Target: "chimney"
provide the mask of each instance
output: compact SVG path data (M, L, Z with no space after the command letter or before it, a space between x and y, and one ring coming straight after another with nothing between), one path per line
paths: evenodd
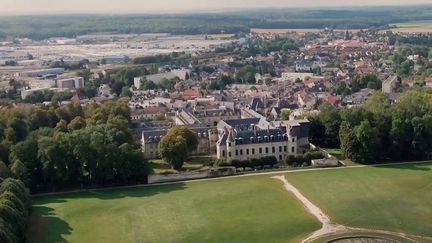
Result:
M256 126L253 124L251 124L251 128L254 134L254 137L256 137Z

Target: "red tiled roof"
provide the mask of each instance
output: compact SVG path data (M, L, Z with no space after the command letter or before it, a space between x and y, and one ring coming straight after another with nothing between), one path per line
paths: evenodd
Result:
M337 96L331 96L333 95L327 97L327 99L328 103L332 105L335 105L339 100Z

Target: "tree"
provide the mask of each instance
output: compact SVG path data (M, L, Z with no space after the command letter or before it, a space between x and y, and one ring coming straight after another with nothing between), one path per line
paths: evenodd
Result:
M172 79L162 78L164 79L160 80L159 85L162 89L167 90L173 90L175 86L176 82L176 81Z
M289 120L289 119L291 112L291 111L287 109L283 109L281 112L281 116L282 120Z
M1 177L0 181L10 177L12 175L10 170L3 161L0 161L0 179Z
M325 103L319 107L320 113L318 118L325 128L325 137L324 142L326 145L335 146L339 145L339 129L341 122L341 118L339 113L337 109L333 106L327 103Z
M130 87L126 87L126 86L122 88L121 97L130 97L128 98L132 97L132 93L129 88Z
M380 143L378 135L378 131L370 125L369 121L363 121L356 129L356 138L359 144L359 147L352 159L357 162L366 163L373 163L378 158L380 150Z
M238 70L236 74L236 79L241 83L256 83L255 76L256 72L257 74L257 69L252 65L245 65Z
M190 152L196 150L198 143L196 135L185 126L177 126L170 129L167 134L163 137L160 143L160 154L163 159L167 162L175 169L182 169L183 163L187 158Z
M10 169L14 176L14 178L20 179L21 181L26 182L28 179L28 172L26 166L19 160L14 160L10 166Z
M84 70L77 72L77 75L84 78L85 82L89 82L90 80L91 75L91 71L88 69L84 69Z
M56 124L55 129L58 132L66 132L68 131L67 126L67 121L66 121L62 119L63 120L61 120Z
M125 83L120 81L118 81L114 82L111 86L112 92L116 94L118 95L116 96L120 96L121 93L123 88L125 85Z
M74 130L78 130L86 127L86 122L84 118L80 116L76 116L67 126L67 129L70 131Z

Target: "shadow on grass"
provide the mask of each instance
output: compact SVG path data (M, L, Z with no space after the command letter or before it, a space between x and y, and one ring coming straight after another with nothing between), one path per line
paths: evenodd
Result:
M36 197L36 205L41 205L49 203L63 203L68 200L75 199L85 199L87 198L92 199L94 198L102 200L106 200L119 199L129 197L148 197L159 194L164 193L169 193L173 191L183 190L186 188L186 184L183 182L165 185L144 186L123 187L112 189L91 189L86 191L73 193L68 193L55 195Z
M110 200L131 197L139 198L140 197L150 197L158 194L169 193L174 191L183 190L186 188L185 183L176 183L174 184L165 185L145 186L127 187L111 189L97 189L80 192L45 196L35 197L32 209L32 214L29 218L27 236L28 242L35 242L33 243L45 242L49 243L54 242L67 242L64 236L71 234L73 230L67 222L56 216L54 209L46 206L47 204L62 203L66 203L71 200L90 199Z
M27 243L36 243L45 242L49 243L54 242L67 242L64 236L71 234L73 230L67 222L55 216L56 215L52 212L55 211L51 208L43 206L32 206L33 214L29 217L28 222Z
M412 162L412 164L391 165L380 165L378 164L374 165L374 167L379 168L386 168L401 169L406 170L425 171L429 171L431 170L430 165L432 164L432 160L431 162Z

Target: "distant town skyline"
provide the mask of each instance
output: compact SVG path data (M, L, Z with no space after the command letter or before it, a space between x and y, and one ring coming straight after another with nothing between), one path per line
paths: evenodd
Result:
M75 13L107 13L111 14L136 13L160 13L181 12L198 10L205 11L228 9L257 8L272 8L281 7L285 8L312 7L339 7L362 6L408 5L421 4L431 4L431 0L350 0L346 1L334 0L307 0L303 1L287 0L143 0L124 0L120 1L116 0L0 0L0 14L29 14L33 13L38 14Z

